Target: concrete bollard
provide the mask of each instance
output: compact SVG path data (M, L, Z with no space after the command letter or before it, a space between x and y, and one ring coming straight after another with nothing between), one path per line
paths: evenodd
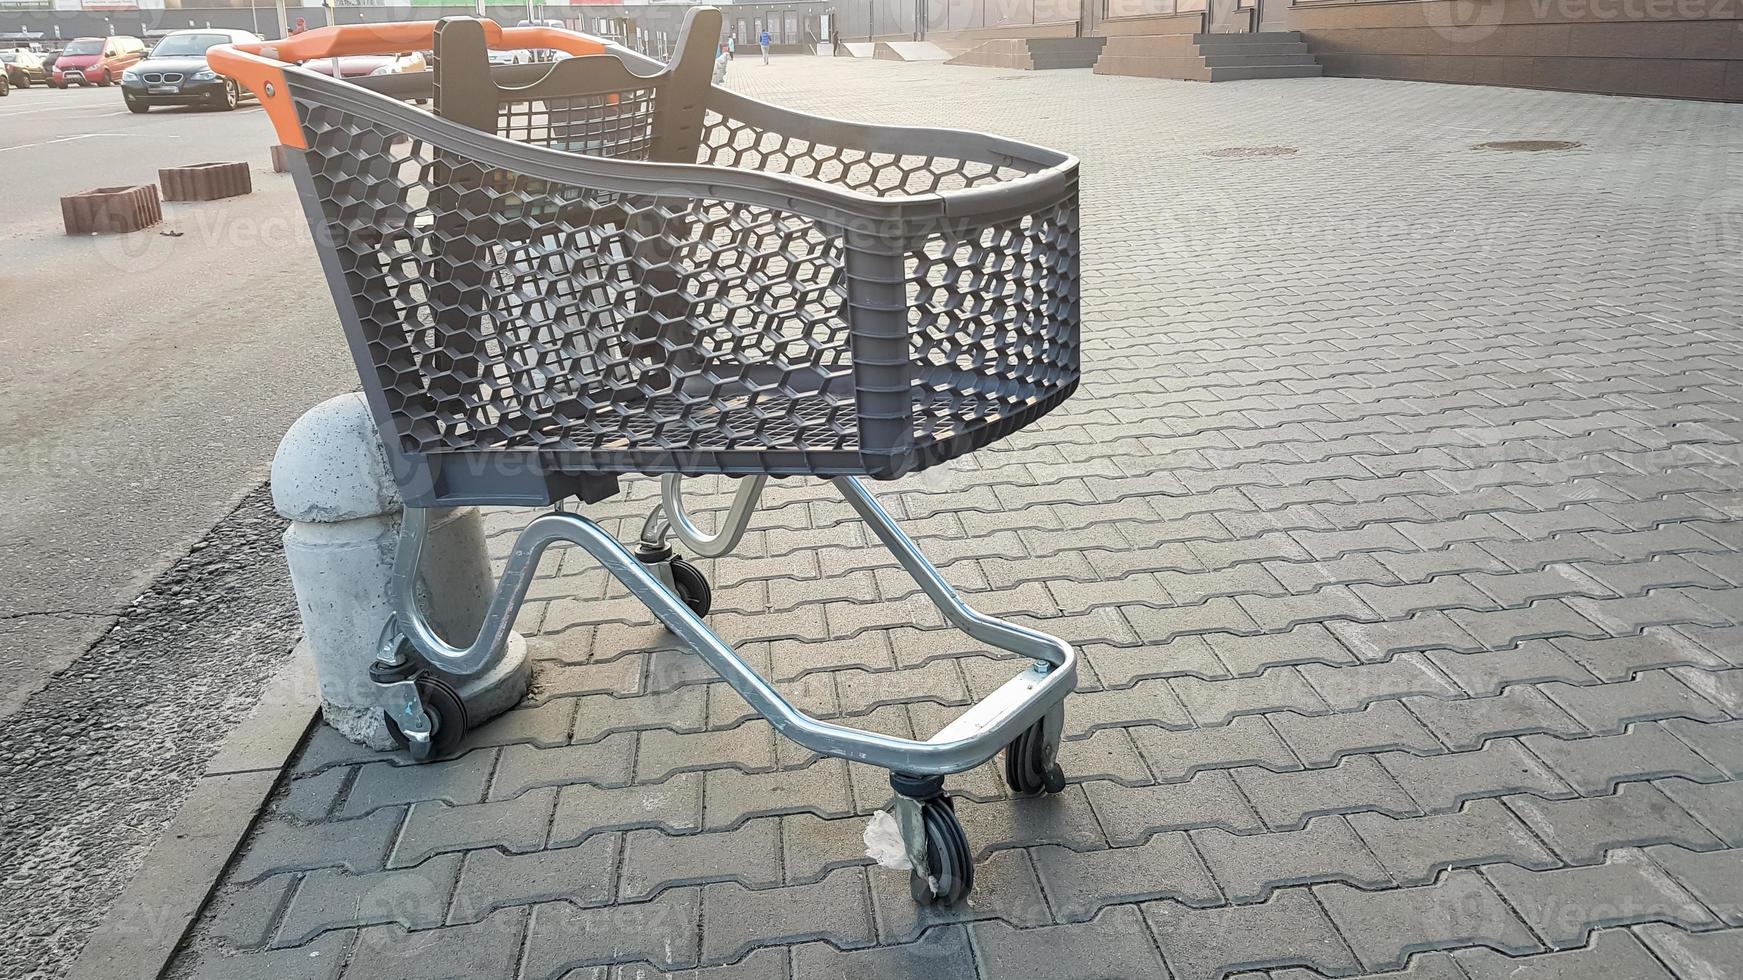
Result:
M389 586L402 503L363 395L350 393L327 400L304 414L282 438L271 467L275 510L292 523L283 538L304 630L304 646L315 665L325 721L350 739L382 750L394 747L382 721L377 691L368 674L383 623L391 612ZM481 518L475 506L433 511L420 569L420 594L434 627L451 642L466 644L476 635L495 586ZM523 637L512 633L506 654L494 670L456 684L474 726L510 708L526 694L531 674Z

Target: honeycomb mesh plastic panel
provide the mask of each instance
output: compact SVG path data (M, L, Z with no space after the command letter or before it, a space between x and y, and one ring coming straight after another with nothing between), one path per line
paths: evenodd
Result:
M1051 396L1068 394L1079 376L1078 230L1075 198L1034 214L988 226L952 228L931 236L907 257L908 319L912 361L915 367L914 400L916 435L921 443L942 441L983 427L1028 420L1021 413ZM1004 434L1002 430L986 433L989 439Z
M653 88L604 94L525 101L505 101L499 106L497 134L507 139L571 152L617 159L645 160L652 144L652 131L657 95Z
M1026 175L1029 171L987 163L929 155L888 153L826 143L767 129L711 109L707 114L697 161L709 165L787 174L878 196L930 194L992 184Z
M1077 235L1074 185L1037 212L985 222L939 219L886 241L889 276L903 276L907 309L880 315L878 334L852 335L850 309L888 309L877 301L853 302L843 231L781 208L673 192L635 194L520 174L404 134L392 124L293 93L307 138L305 203L328 233L319 238L364 380L386 407L396 451L410 458L533 450L544 473L643 472L898 475L971 450L1042 415L1071 392L1077 382ZM856 389L855 343L895 358L897 387ZM991 181L998 171L935 160L932 168L899 171L910 189L948 179ZM507 105L501 117L522 140L549 145L549 109Z

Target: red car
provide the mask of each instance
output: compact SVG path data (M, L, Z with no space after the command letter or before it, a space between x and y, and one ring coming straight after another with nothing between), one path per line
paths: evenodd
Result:
M70 43L53 65L51 85L64 90L70 84L107 86L121 79L122 72L142 59L146 49L144 43L136 38L125 36L113 36L106 38L91 37L76 39Z

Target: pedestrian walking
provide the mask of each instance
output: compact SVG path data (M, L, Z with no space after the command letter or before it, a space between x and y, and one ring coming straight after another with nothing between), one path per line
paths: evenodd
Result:
M731 60L735 57L736 49L736 41L735 36L728 36L726 44L727 59Z
M759 42L764 66L769 64L770 35L766 28L759 33Z

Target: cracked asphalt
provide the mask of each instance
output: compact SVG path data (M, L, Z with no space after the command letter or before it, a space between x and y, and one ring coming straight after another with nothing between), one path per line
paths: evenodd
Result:
M264 487L251 493L127 608L95 645L30 698L24 708L0 727L0 892L0 977L58 978L79 952L89 931L126 884L230 730L253 707L267 681L290 653L300 627L279 541L284 524L272 510Z

